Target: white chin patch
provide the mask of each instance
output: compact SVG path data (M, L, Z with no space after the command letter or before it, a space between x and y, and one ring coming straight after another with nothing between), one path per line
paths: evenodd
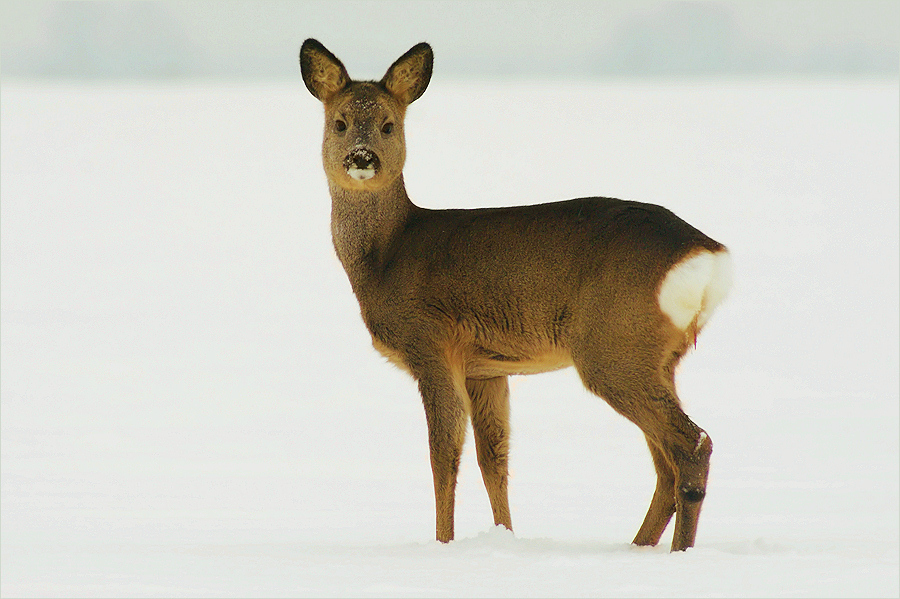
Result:
M370 179L374 176L376 172L374 168L361 169L355 168L350 168L347 172L350 177L356 180L362 181Z

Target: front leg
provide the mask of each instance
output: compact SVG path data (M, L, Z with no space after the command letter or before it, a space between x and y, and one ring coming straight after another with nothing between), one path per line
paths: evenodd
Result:
M417 377L425 411L429 435L430 456L434 482L436 513L436 537L438 541L446 543L454 538L454 513L455 491L461 453L465 437L467 418L465 389L458 377L453 376L447 367L435 367Z
M471 402L471 417L478 461L491 504L495 525L502 525L512 531L507 489L508 474L509 430L509 390L506 376L483 380L467 379L466 386Z

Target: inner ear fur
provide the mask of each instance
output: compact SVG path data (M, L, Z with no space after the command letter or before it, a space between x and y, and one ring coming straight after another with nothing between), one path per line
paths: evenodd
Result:
M324 103L328 101L336 94L349 85L350 79L346 69L339 59L328 50L319 41L309 38L302 45L299 58L302 76L305 84L312 95Z
M421 96L429 84L432 73L433 63L433 52L429 44L422 42L413 47L393 63L384 76L381 82L390 93L400 102L405 105L410 104Z

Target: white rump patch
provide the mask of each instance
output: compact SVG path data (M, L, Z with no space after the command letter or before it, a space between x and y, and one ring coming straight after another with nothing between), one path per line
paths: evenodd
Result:
M349 176L356 180L366 180L370 179L374 176L376 172L374 168L361 169L357 168L349 168L347 172Z
M706 323L717 306L726 296L731 284L731 257L726 249L715 253L704 250L684 259L671 268L664 278L658 293L658 302L661 309L680 330L686 331L695 322L698 331Z

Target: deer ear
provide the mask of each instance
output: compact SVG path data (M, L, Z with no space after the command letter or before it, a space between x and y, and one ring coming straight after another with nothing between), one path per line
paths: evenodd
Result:
M393 63L384 76L381 82L392 95L400 102L405 105L410 104L422 95L427 87L431 78L433 63L433 53L429 44L422 42L413 47Z
M336 94L349 85L350 78L343 64L316 39L307 39L302 45L299 58L303 80L312 95L324 103L328 101Z

